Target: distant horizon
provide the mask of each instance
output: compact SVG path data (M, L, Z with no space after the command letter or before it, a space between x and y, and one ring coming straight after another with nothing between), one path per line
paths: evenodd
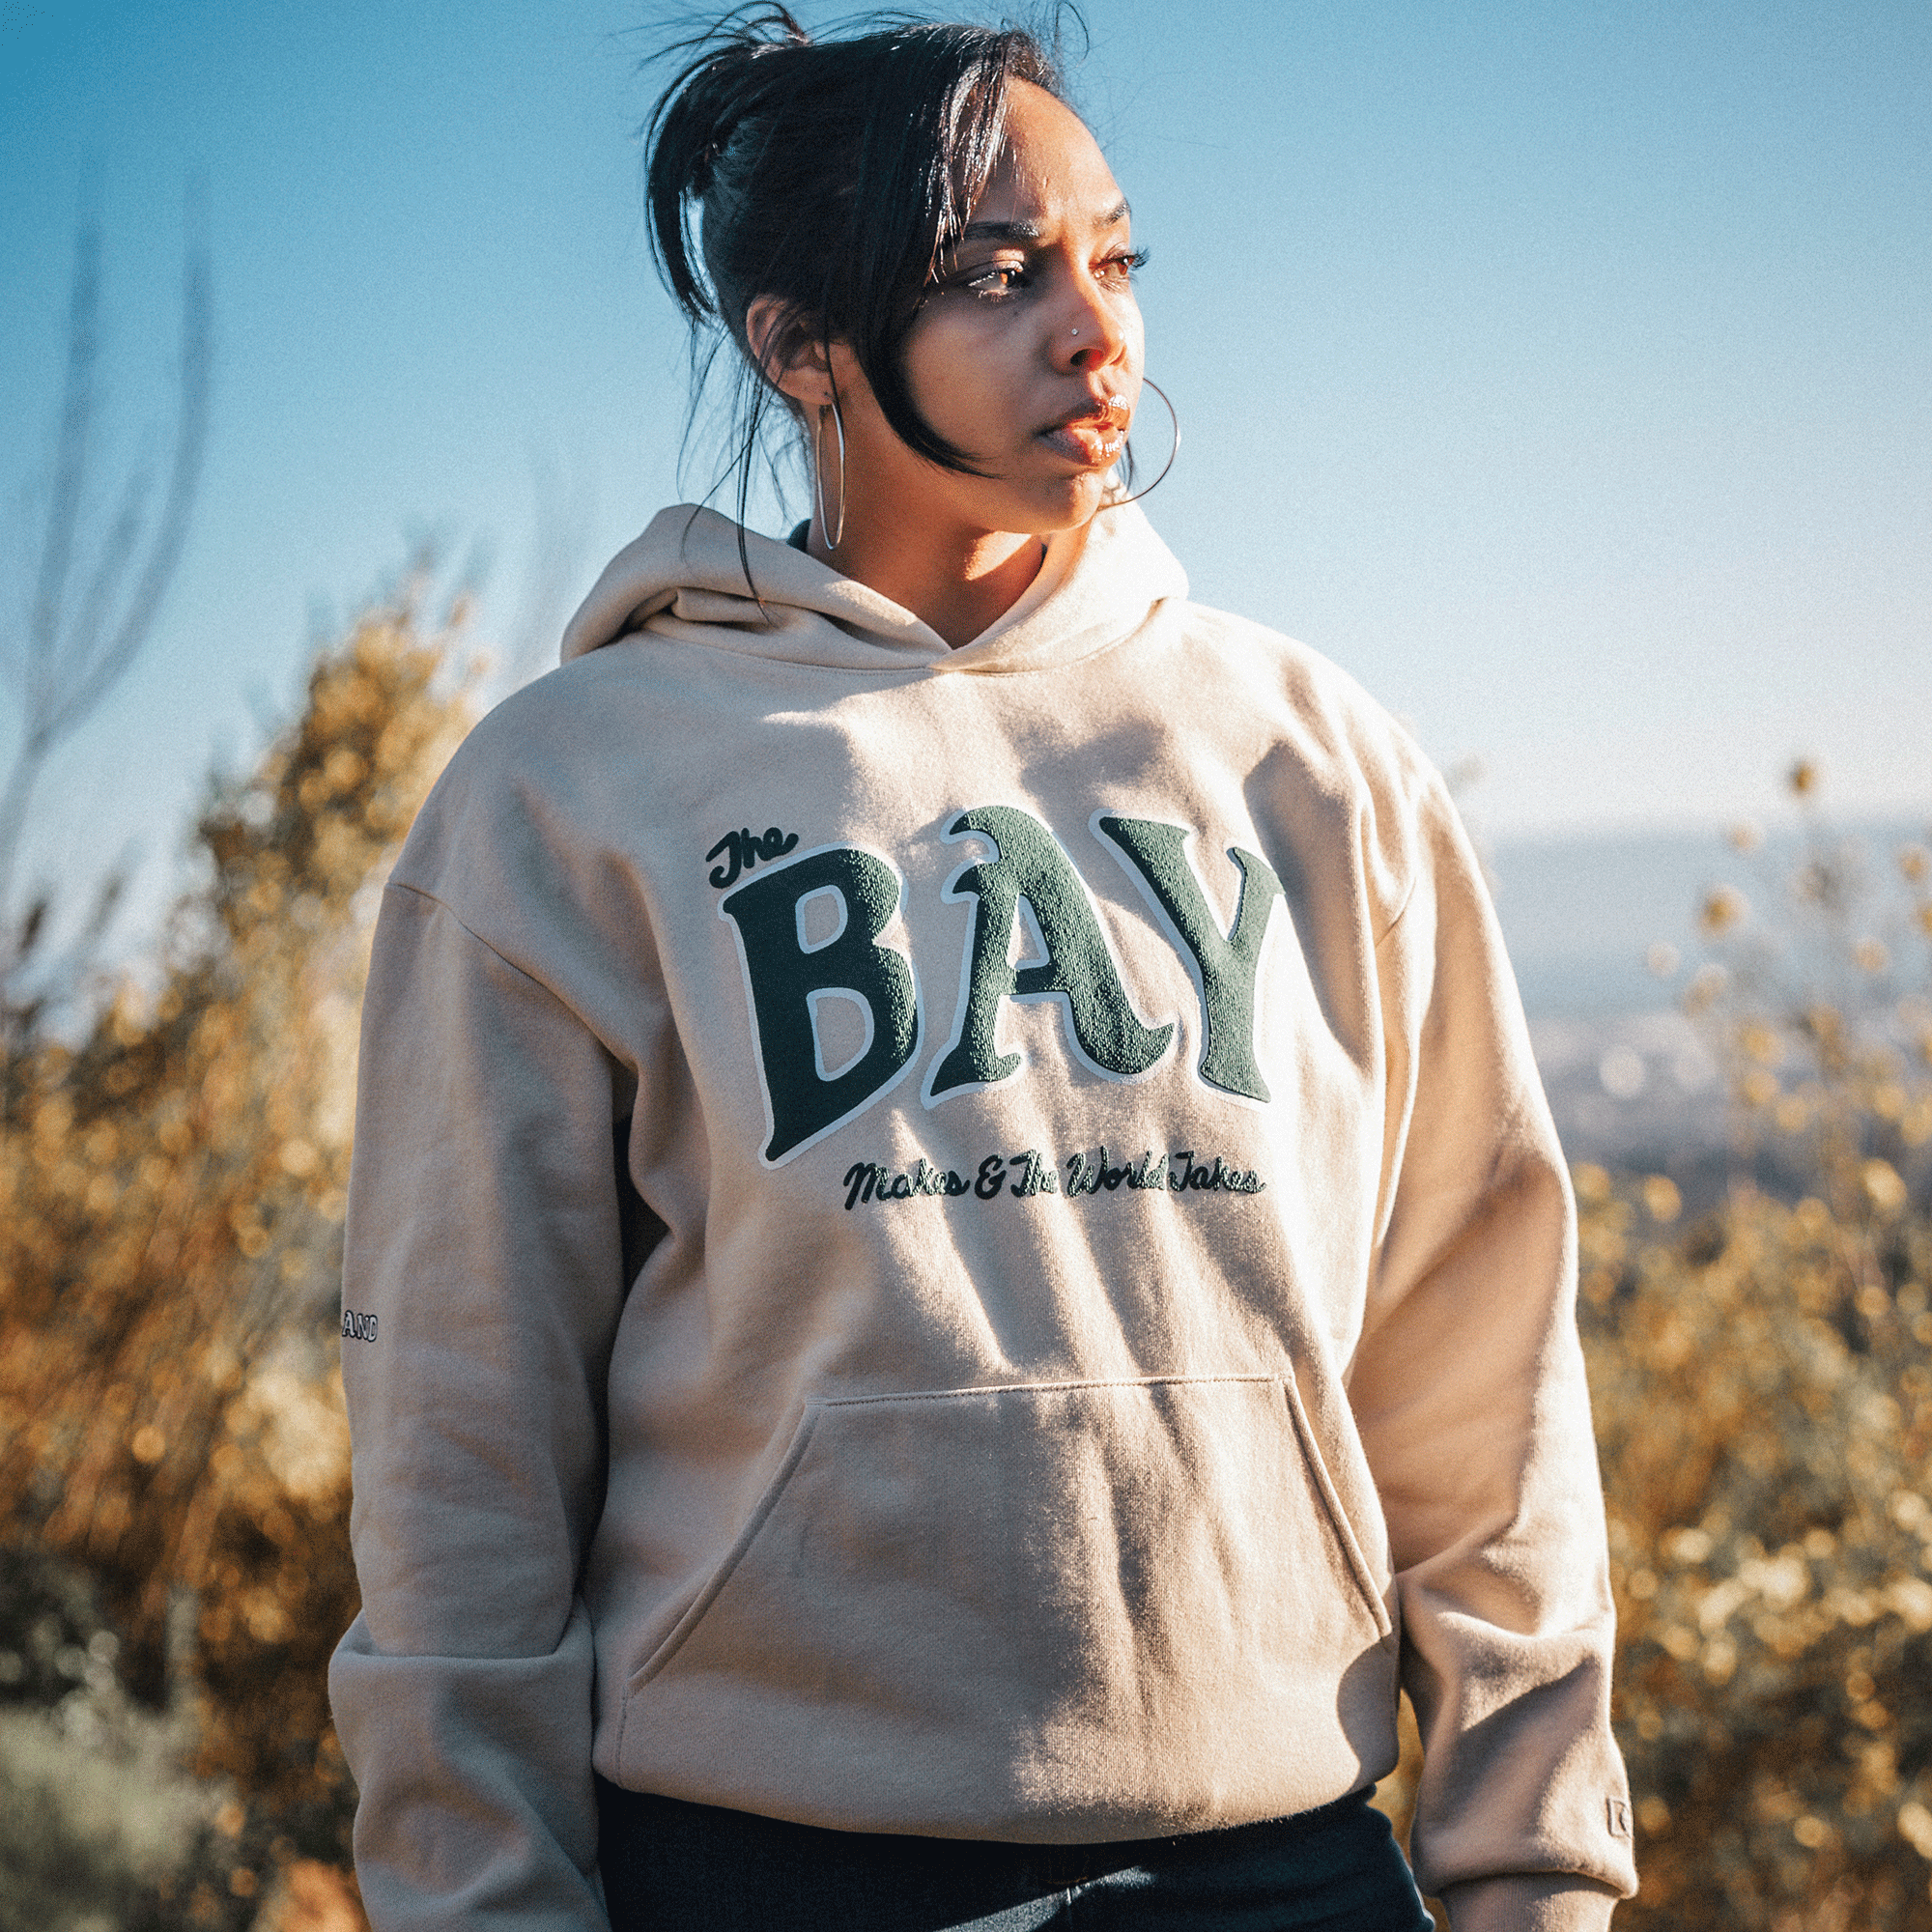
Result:
M1721 883L1745 890L1759 916L1777 914L1783 905L1790 871L1810 834L1790 811L1752 822L1763 843L1743 853L1730 842L1731 827L1481 839L1498 915L1524 1004L1530 1018L1600 1020L1678 1009L1685 985L1703 955L1696 916L1705 893ZM1811 823L1830 842L1861 844L1871 861L1880 899L1896 893L1895 850L1907 841L1932 845L1932 808L1920 812L1838 818L1825 803ZM1679 957L1675 972L1660 977L1648 955L1657 944L1672 948ZM1932 952L1932 938L1917 943Z

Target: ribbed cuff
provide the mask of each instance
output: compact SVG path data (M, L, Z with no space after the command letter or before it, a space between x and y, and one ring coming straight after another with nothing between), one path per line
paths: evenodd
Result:
M1450 1915L1451 1932L1605 1932L1619 1894L1608 1888L1572 1874L1545 1876L1507 1876L1448 1887L1440 1893Z

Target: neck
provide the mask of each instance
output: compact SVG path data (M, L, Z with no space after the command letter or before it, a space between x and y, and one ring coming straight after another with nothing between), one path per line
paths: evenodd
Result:
M808 546L810 554L845 576L870 587L918 616L954 649L973 640L1005 614L1034 582L1045 554L1042 539L1031 534L930 527L908 529L904 519L872 513L856 503L851 504L837 551L830 550L822 525L814 515Z

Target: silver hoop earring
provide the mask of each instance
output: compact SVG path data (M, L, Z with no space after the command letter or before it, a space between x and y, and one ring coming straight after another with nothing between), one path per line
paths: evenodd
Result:
M829 404L820 406L813 429L814 494L820 527L825 533L828 551L836 551L842 537L846 497L846 448L841 416L836 398ZM833 528L826 511L820 440L824 414L828 407L834 416L840 469L837 528Z
M1181 432L1175 407L1165 391L1151 380L1143 376L1142 387L1152 389L1168 410L1174 427L1174 443L1168 459L1161 470L1147 487L1129 496L1111 499L1104 507L1119 507L1139 500L1156 488L1173 468L1180 447Z

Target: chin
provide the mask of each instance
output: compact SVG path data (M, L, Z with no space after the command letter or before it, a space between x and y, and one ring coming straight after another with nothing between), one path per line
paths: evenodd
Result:
M1055 480L1054 484L1031 494L1029 507L1032 513L1022 528L1043 536L1084 525L1104 505L1106 497L1106 472L1093 471Z

